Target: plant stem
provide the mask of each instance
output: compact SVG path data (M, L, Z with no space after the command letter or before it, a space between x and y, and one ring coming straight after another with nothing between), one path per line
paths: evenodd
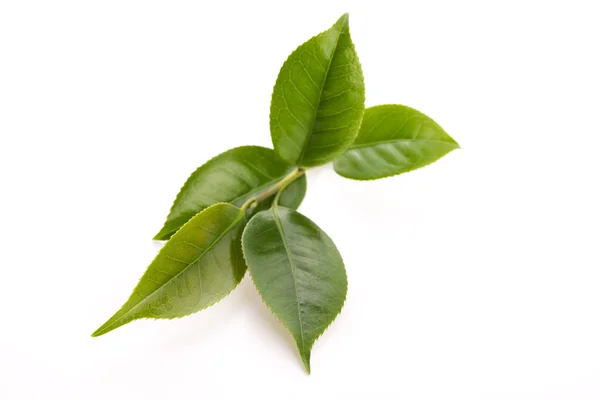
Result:
M287 186L300 177L305 174L305 170L301 168L295 168L293 171L284 177L278 182L264 191L253 197L247 200L242 206L242 210L245 210L249 207L255 207L253 206L277 193L277 201L279 196L279 195Z

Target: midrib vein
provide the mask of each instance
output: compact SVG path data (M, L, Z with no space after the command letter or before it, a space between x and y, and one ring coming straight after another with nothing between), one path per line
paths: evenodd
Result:
M231 200L227 201L222 201L233 204L245 199L254 194L259 194L256 192L261 192L265 189L269 188L273 185L280 181L285 174L280 177L274 178L263 184ZM166 235L171 235L181 229L181 227L179 227L170 230ZM210 207L210 205L202 209L197 212L200 212Z
M317 116L321 101L324 88L326 84L327 80L333 61L338 50L338 45L344 26L341 27L339 31L335 42L334 49L326 69L325 74L325 78L321 86L319 95L317 103L315 108L313 120L311 124L310 123L311 129L308 133L305 142L303 143L302 150L300 154L298 159L298 163L301 163L302 160L306 151L315 127Z
M191 265L195 264L199 260L208 252L228 233L229 233L233 226L237 225L240 219L239 214L230 225L224 230L222 234L217 237L200 255L191 262L181 271L172 277L167 281L148 295L139 301L134 305L114 320L109 324L98 329L98 333L103 332L114 325L123 318L132 313L133 311L138 309L140 305L141 305L150 299L156 293L189 269Z
M451 145L456 145L456 143L450 141L440 140L415 139L414 139L389 139L391 140L386 140L367 143L359 144L358 145L354 144L350 146L349 150L360 149L360 148L377 146L377 145L384 144L404 142L419 143L439 143Z
M302 345L302 357L304 357L305 348L305 344L303 330L303 325L300 307L299 293L298 290L297 279L294 271L294 267L292 259L291 252L288 245L284 230L278 215L274 206L272 212L277 226L281 236L288 259L293 280L295 289L296 299L298 314L298 318L300 326L300 333Z
M280 181L285 175L280 176L282 177L275 178L243 194L230 201L230 203L235 203L246 198L247 197L258 192L268 188Z

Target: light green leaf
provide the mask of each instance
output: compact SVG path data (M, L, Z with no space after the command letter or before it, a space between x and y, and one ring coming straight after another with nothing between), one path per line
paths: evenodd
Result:
M241 146L227 151L215 157L197 169L187 180L177 196L163 227L153 239L158 240L167 240L184 224L199 212L216 203L225 202L240 206L251 197L267 189L275 184L294 169L279 158L272 149L256 146ZM281 196L281 204L290 208L297 208L302 201L306 188L306 178L302 176L285 189ZM272 198L266 202L270 206Z
M245 264L241 251L241 235L246 220L244 211L233 205L221 203L207 208L189 221L168 241L148 268L128 300L117 313L91 335L100 336L133 320L143 318L174 318L186 316L206 308L220 300L233 290L241 280L246 270Z
M347 288L347 277L342 259L332 240L315 224L305 216L293 210L278 206L257 214L251 219L244 231L242 238L243 251L250 273L261 296L276 316L289 330L296 342L302 360L308 373L310 373L310 352L315 341L331 323L340 311L346 298Z
M348 14L344 14L330 29L312 38L297 48L284 63L277 79L272 96L270 119L271 135L275 150L284 160L293 165L314 166L326 163L334 159L350 146L357 134L364 109L365 92L361 67L349 33Z
M381 105L366 109L359 133L355 141L345 153L334 161L334 168L337 173L348 178L360 180L366 180L382 178L414 170L432 163L459 146L438 124L425 115L411 108L400 105Z

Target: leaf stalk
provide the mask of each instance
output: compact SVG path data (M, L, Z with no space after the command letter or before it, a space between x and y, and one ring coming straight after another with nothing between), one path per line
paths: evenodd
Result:
M305 174L305 169L298 167L291 172L274 185L268 188L264 191L253 197L247 200L242 206L242 210L248 209L249 207L254 208L257 204L274 195L274 194L278 194L275 199L274 204L277 204L280 195L283 190L290 184L300 177Z

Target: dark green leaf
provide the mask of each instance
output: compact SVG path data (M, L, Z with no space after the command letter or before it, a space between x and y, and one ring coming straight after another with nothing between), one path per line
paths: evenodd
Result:
M344 151L353 141L357 134L364 109L365 92L361 67L349 33L348 17L346 13L328 30L314 37L297 48L288 58L281 69L273 91L270 116L271 135L275 150L285 160L292 165L315 166L331 161Z
M135 288L131 296L118 312L96 331L91 336L99 336L134 320L142 318L174 318L186 316L206 308L220 300L233 290L243 277L246 267L241 251L241 234L245 224L245 213L238 207L228 204L220 203L207 208L189 221L168 241L148 268Z
M332 240L313 222L301 214L293 210L278 206L257 214L251 219L244 231L242 241L244 256L255 284L264 301L291 333L295 340L301 357L306 369L310 374L310 351L315 341L331 323L340 311L345 300L347 289L347 277L342 259Z
M280 159L272 149L256 146L242 146L225 152L215 157L197 169L188 179L178 194L164 225L160 232L155 236L154 240L167 240L184 224L199 212L216 203L225 202L240 206L251 197L269 188L294 169ZM281 204L291 208L297 208L303 199L306 187L305 177L303 176L286 188L289 193L282 193Z
M337 173L348 178L360 180L366 180L382 178L414 170L432 163L459 146L438 124L425 115L411 108L400 105L382 105L366 109L360 131L355 141L345 153L334 161L334 166Z

